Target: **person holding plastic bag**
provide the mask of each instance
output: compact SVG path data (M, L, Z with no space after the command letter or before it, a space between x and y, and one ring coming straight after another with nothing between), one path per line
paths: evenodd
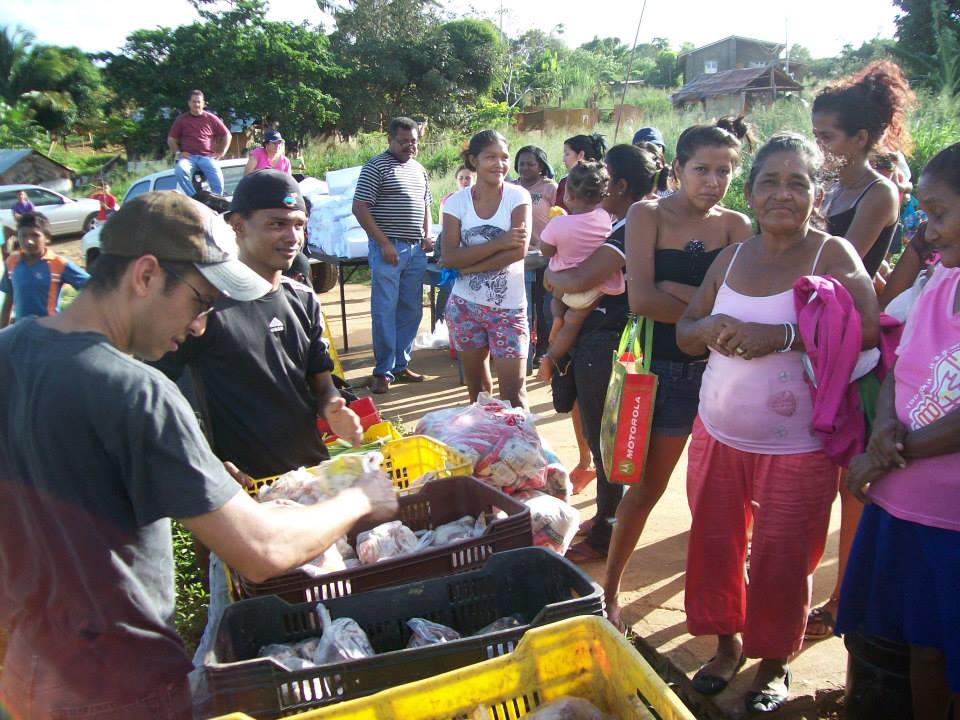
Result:
M627 477L618 481L631 483L619 508L607 561L604 585L609 618L616 626L621 624L618 597L623 574L652 510L662 496L689 437L696 413L706 353L687 354L677 346L675 325L709 268L724 248L750 236L752 229L748 218L720 205L741 161L741 140L751 142L752 128L741 119L725 118L712 125L696 125L685 130L678 139L672 173L681 185L676 193L652 202L637 204L631 210L626 224L628 289L631 311L652 321L652 362L648 351L645 360L658 379L658 390L651 427L645 474L640 462L633 480Z
M862 324L862 350L876 346L879 334L879 309L871 281L851 244L810 227L821 161L818 151L802 135L778 133L758 151L745 186L748 201L758 221L759 234L722 251L676 326L678 347L691 355L710 353L702 384L699 409L689 448L687 486L692 517L685 582L685 607L690 634L718 636L716 655L695 674L692 685L706 695L722 691L748 657L762 658L744 700L747 712L772 713L787 701L791 677L786 661L801 647L811 599L812 573L823 553L832 503L837 493L839 472L812 431L813 405L802 367L803 341L798 330L793 287L799 278L810 275L834 277L851 294ZM753 519L749 586L744 579L748 526Z

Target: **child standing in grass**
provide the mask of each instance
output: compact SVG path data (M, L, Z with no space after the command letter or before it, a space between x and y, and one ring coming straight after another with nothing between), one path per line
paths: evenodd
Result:
M606 190L608 176L602 163L580 161L571 169L567 179L564 201L570 214L554 218L544 229L541 238L541 253L550 260L549 270L556 272L578 266L599 247L604 244L611 231L611 216L600 205ZM559 360L573 347L583 323L605 295L617 295L625 293L625 284L622 272L614 272L601 284L584 292L554 295L551 305L553 323L550 335L550 345L541 362L537 377L541 380L549 380Z

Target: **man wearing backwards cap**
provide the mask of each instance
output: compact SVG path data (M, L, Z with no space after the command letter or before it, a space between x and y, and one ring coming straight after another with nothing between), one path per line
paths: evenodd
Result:
M261 581L315 557L363 516L388 517L396 511L395 494L388 482L363 482L326 502L309 507L260 505L247 496L206 444L189 405L168 378L133 358L152 359L203 333L219 293L247 303L267 292L271 286L237 259L233 233L212 211L178 193L147 193L127 203L104 225L101 256L86 287L61 315L23 320L0 334L0 461L0 624L11 631L0 684L0 709L16 717L82 716L89 719L128 717L190 718L192 714L186 673L192 668L174 628L174 570L169 517L176 518L245 576Z
M203 335L189 338L177 352L168 354L156 366L176 381L189 366L209 424L208 431L213 449L222 460L228 460L253 477L271 476L330 458L316 425L317 415L324 416L336 435L359 443L362 431L357 417L344 403L331 380L333 365L323 333L320 306L312 289L281 275L291 266L304 242L305 206L297 184L290 174L264 169L244 177L236 188L227 218L236 232L240 258L269 285L270 291L252 302L221 297Z

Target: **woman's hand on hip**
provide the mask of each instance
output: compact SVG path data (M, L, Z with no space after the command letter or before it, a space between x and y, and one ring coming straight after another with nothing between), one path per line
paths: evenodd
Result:
M785 332L784 325L773 325L733 320L721 329L716 339L716 347L724 349L726 355L739 357L747 360L765 356L783 348L785 340Z

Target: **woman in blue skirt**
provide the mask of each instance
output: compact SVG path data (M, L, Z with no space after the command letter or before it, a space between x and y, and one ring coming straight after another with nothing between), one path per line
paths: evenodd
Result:
M941 259L908 316L895 367L886 378L878 398L874 428L866 453L853 460L847 482L852 493L868 503L859 525L841 591L836 634L858 631L909 645L914 718L960 718L960 142L940 152L922 171L917 196L929 219L925 237L941 252Z

